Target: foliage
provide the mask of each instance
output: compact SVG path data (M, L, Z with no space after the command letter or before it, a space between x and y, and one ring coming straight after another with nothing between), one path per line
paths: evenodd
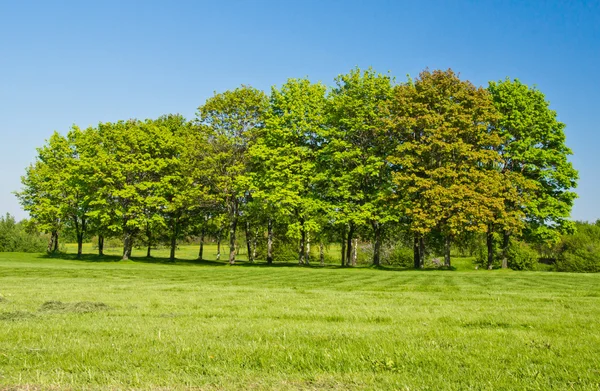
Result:
M497 127L504 141L499 152L503 160L503 172L520 173L529 183L522 182L518 186L525 194L525 202L512 206L512 210L522 209L527 218L526 233L531 239L543 242L556 241L562 233L572 232L573 224L568 218L576 195L572 190L576 185L578 174L567 157L573 153L565 144L564 123L557 121L557 113L549 108L549 103L541 91L524 85L517 79L512 81L508 78L504 81L490 82L488 89L500 114Z
M539 257L538 253L532 247L526 243L521 241L511 241L506 253L508 263L508 267L514 270L535 270Z
M371 264L404 263L411 249L415 268L423 267L426 258L443 253L445 266L449 266L453 245L473 254L485 239L489 267L497 256L506 261L512 253L514 268L528 268L530 259L526 248L508 246L520 239L549 249L561 234L573 231L568 217L573 203L577 174L567 158L571 152L565 144L564 129L541 92L516 81L491 82L487 89L474 85L451 70L425 70L416 79L396 85L393 76L356 68L337 77L333 89L306 79L290 79L269 94L248 86L214 94L199 107L195 121L189 122L179 115L168 115L155 119L119 121L82 129L74 125L65 136L55 132L38 151L36 159L27 169L17 198L40 230L49 235L48 253L58 249L59 236L76 239L81 257L84 239L94 236L98 238L98 251L102 254L104 239L123 238L123 260L130 257L133 245L151 250L160 243L170 243L170 259L174 262L177 243L192 235L202 242L209 235L229 243L229 262L233 264L243 238L247 254L273 259L273 251L283 251L281 259L288 259L292 246L296 248L298 261L303 264L308 253L320 244L341 244L342 262L347 265L365 262L366 252L371 252ZM403 242L402 252L395 255L385 243ZM201 245L197 257L203 258Z
M0 216L0 252L43 252L46 247L46 238L41 235L30 221L24 220L17 223L14 218L9 213L4 216Z
M593 224L581 222L575 223L575 233L568 235L563 235L558 246L558 254L555 267L557 271L574 272L600 272L600 219Z

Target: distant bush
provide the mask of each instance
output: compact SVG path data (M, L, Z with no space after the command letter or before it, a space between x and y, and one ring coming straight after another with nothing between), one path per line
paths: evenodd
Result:
M414 254L412 248L408 248L403 246L396 246L390 251L386 255L388 260L391 265L402 267L414 267Z
M46 250L46 238L37 231L33 225L26 220L17 223L11 215L7 213L5 216L0 217L0 252L42 252Z
M555 266L557 271L572 272L600 272L600 219L593 224L580 222L576 222L576 232L571 235L567 235L563 236L558 247L558 254Z
M531 246L524 242L520 241L511 241L507 253L508 267L514 270L537 270L538 254Z

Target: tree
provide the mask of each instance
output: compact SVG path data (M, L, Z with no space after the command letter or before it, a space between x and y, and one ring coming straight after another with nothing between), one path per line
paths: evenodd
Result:
M509 210L522 212L525 216L525 236L535 242L556 242L562 233L573 232L573 223L569 219L570 214L576 194L572 190L575 186L579 175L567 158L572 153L565 143L564 124L558 121L556 112L549 108L549 103L541 91L524 85L517 79L512 81L507 78L505 81L490 82L488 90L492 96L494 104L500 115L496 129L505 141L497 148L503 160L502 172L524 198L524 202L509 204ZM510 236L517 232L509 226L499 224L496 228L503 233L503 254L508 246ZM503 256L503 267L507 267L505 254Z
M450 247L452 238L464 231L480 231L484 230L495 209L503 209L503 200L496 189L498 176L495 168L500 160L495 148L501 141L497 132L490 125L498 117L487 90L473 86L470 82L460 80L454 72L448 71L423 71L414 82L410 81L396 88L393 112L396 136L399 142L391 160L394 165L394 181L398 187L398 194L405 197L406 207L405 212L410 221L411 230L414 235L414 267L423 267L424 236L436 228L444 235L445 241L444 249L446 266L450 266Z
M253 196L263 207L268 215L268 231L267 258L272 262L273 219L286 222L288 226L287 235L299 241L298 259L300 264L308 263L307 250L310 235L319 232L318 213L324 209L323 203L316 194L319 151L323 142L322 136L326 118L325 86L321 84L312 84L308 79L290 79L280 89L272 88L270 108L266 116L265 126L256 142L250 150L255 166L253 181L255 189Z
M327 168L327 180L330 185L328 195L335 205L333 209L333 219L343 227L343 236L347 242L345 258L348 264L351 260L353 236L359 226L366 225L371 226L375 242L373 258L374 265L380 265L380 250L385 224L398 220L398 216L389 202L394 192L391 176L391 164L386 160L393 148L393 143L390 137L388 115L388 104L392 94L392 81L389 76L381 75L370 69L362 71L358 68L336 78L336 86L332 91L330 97L330 115L323 155L323 163Z
M250 183L248 150L254 141L258 130L264 126L264 115L268 107L268 97L261 91L247 86L243 86L233 91L228 91L215 95L207 100L204 105L199 107L196 121L198 132L196 143L196 166L203 174L208 184L213 203L226 206L229 221L229 264L235 264L236 233L240 214L249 192Z
M59 233L64 224L64 215L63 192L65 188L63 181L63 171L71 152L67 139L55 131L43 147L37 149L38 153L35 163L31 164L26 170L26 174L21 179L24 188L16 194L21 204L42 231L49 234L49 239L47 253L59 251Z

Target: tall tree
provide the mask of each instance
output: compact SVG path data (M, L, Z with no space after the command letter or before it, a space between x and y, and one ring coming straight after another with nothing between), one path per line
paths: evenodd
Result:
M38 225L41 231L49 233L48 252L57 252L59 247L59 233L64 224L64 206L62 202L63 193L62 170L65 165L70 153L67 139L55 131L43 147L37 149L36 161L26 169L26 174L20 179L24 187L16 195L24 209Z
M394 122L399 142L392 160L395 166L394 181L398 187L398 193L406 196L406 215L410 219L411 229L415 237L415 267L423 267L423 237L435 228L441 231L445 238L445 265L450 266L450 246L452 238L464 231L482 231L493 214L493 209L502 209L503 201L495 189L497 176L495 168L501 159L495 149L500 143L501 139L491 126L497 115L488 92L482 88L477 88L467 81L461 81L455 73L448 71L423 71L418 78L396 88L394 110Z
M506 181L513 184L525 198L522 204L512 203L508 208L514 212L521 212L525 214L525 235L531 240L542 242L556 242L562 233L573 231L573 222L569 220L570 212L576 195L572 190L575 186L579 175L567 158L573 153L566 145L565 124L557 120L556 112L551 110L544 94L535 88L531 88L517 80L508 79L497 82L490 82L488 89L492 96L496 108L501 115L497 123L497 130L505 141L497 148L503 159L502 173L507 177ZM507 267L505 254L509 241L509 237L517 231L504 224L490 226L491 230L498 229L503 235L503 267Z
M319 150L323 143L323 133L326 117L325 85L312 83L306 79L290 79L279 89L274 87L271 92L270 107L266 117L265 128L260 132L261 136L251 150L251 155L255 164L255 174L253 180L256 190L253 197L265 207L270 219L268 234L267 251L272 245L272 226L275 219L288 224L287 235L299 241L298 259L301 264L310 262L306 256L309 235L319 231L318 215L324 208L322 201L318 198L316 192L318 169ZM267 257L272 259L272 253Z
M391 77L377 73L371 69L362 71L358 68L336 78L336 86L330 94L330 113L327 140L324 147L324 163L328 167L327 178L330 184L329 196L337 204L334 209L334 219L344 226L346 245L345 262L350 262L353 249L353 237L359 226L366 225L371 227L374 240L373 264L379 265L381 244L385 225L398 219L397 211L389 204L394 191L391 175L391 166L387 159L393 148L388 118L389 114L388 104L392 96L392 82Z
M196 145L200 145L196 155L197 166L204 174L211 192L214 202L225 206L229 219L229 264L235 264L236 234L240 215L250 189L248 149L254 141L258 130L264 126L264 115L268 107L268 97L261 91L247 86L243 86L232 91L216 94L207 100L204 105L199 107L197 115L198 136Z

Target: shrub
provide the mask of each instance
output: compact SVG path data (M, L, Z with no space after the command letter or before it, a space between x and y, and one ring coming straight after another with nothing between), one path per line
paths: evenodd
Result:
M0 218L0 252L43 252L46 248L46 238L42 235L30 224L26 220L16 223L15 219L9 214L8 214Z
M562 237L558 249L558 255L556 261L556 270L568 272L600 272L600 220L594 224L584 223L580 222L576 223L576 232L571 235L566 235Z
M514 270L535 270L538 260L538 253L526 243L521 241L511 241L507 252L508 267Z

